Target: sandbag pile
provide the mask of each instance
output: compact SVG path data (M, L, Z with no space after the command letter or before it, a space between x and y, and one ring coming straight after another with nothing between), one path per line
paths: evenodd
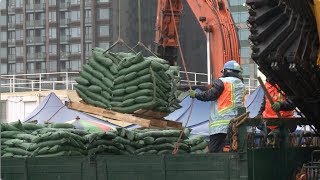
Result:
M39 125L31 123L22 123L19 121L9 124L5 123L1 123L1 153L2 157L26 157L30 156L41 157L50 157L68 155L86 155L85 139L80 137L88 133L84 131L74 129L73 125L60 123L47 125Z
M6 123L1 123L1 157L30 157L28 156L40 157L71 156L100 155L126 155L165 154L171 154L180 135L181 130L162 130L156 129L132 130L128 130L124 128L118 128L109 132L91 133L82 130L74 129L73 125L60 123L56 124L44 125L39 125L28 123L22 123L20 121L8 124ZM190 130L185 128L182 138L179 142L179 149L178 154L189 153L194 153L198 154L207 153L206 149L207 143L202 136L191 137L189 140Z
M75 88L80 97L87 103L104 108L108 108L119 112L128 113L132 113L139 109L146 109L167 112L171 112L176 109L180 108L177 91L177 86L179 82L178 71L179 73L179 68L175 66L170 66L165 60L154 57L148 57L144 58L141 53L134 54L132 53L113 53L109 52L105 53L101 48L93 48L93 57L90 58L87 64L83 65L82 69L80 72L80 77L76 78L77 85L75 85Z

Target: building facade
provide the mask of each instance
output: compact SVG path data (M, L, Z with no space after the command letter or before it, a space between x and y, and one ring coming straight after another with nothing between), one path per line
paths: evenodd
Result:
M96 0L98 1L87 0L2 0L1 19L1 74L26 74L63 71L79 71L82 65L88 58L91 54L91 50L93 46L105 47L109 47L110 37L110 10L111 4L109 0Z

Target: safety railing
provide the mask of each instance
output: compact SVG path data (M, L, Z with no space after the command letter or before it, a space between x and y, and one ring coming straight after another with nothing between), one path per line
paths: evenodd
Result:
M78 76L80 72L54 72L52 73L41 73L27 74L5 75L1 75L1 92L6 92L29 91L33 91L54 90L73 90L73 86L77 83L73 79ZM187 72L191 85L207 85L207 74L203 73L191 72ZM258 84L257 79L248 78L244 78L244 82L248 94L252 93L256 88ZM181 79L181 84L187 84L186 72L180 70L179 75Z

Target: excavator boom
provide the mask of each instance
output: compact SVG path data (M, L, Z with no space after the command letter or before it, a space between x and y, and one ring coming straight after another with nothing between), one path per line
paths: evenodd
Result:
M226 3L226 0L185 0L190 7L207 37L208 53L210 59L208 63L212 70L209 74L216 78L221 75L220 71L221 71L225 62L232 59L240 63L239 46L239 42L237 32L231 15ZM173 9L175 22L175 26L179 26L182 7L182 1L180 0L158 0L158 12L156 24L156 42L158 45L158 53L162 58L167 59L170 63L175 63L177 59L177 46L178 48L176 32L174 30L174 21L172 20L172 16L170 2L173 4ZM206 60L198 60L203 62Z

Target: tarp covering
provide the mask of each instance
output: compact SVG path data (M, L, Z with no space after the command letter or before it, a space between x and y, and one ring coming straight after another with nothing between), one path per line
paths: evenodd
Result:
M101 124L108 126L113 129L119 126L116 125L102 120L101 120L97 118L81 112L74 110L70 109L62 103L60 99L54 94L56 93L50 93L28 117L26 117L24 121L26 122L34 120L37 120L39 124L42 124L47 121L50 123L63 123L69 121L78 117L79 118L83 120L87 120L94 121Z

